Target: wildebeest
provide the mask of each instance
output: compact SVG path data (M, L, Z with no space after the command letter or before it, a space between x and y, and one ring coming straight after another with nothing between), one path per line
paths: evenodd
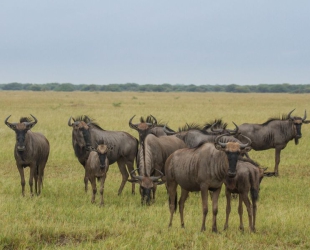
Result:
M33 177L35 181L35 194L40 195L43 184L44 170L48 159L50 147L49 142L43 134L36 132L32 132L31 130L35 125L39 121L32 115L31 115L34 121L28 117L22 117L19 123L13 123L7 122L11 115L5 119L5 124L10 128L15 131L16 135L16 142L14 150L14 155L16 162L17 167L20 174L21 179L22 193L23 197L25 194L25 185L24 168L30 166L30 175L29 182L31 195L33 195Z
M226 176L233 178L236 174L236 167L239 155L250 150L250 139L247 138L248 142L244 144L234 138L229 137L222 138L228 134L224 134L217 137L214 143L204 143L195 148L184 148L176 151L169 156L165 164L165 173L166 185L169 196L170 219L169 226L172 225L173 214L176 210L177 196L177 186L180 185L181 189L181 196L179 202L179 207L181 223L181 226L184 227L184 220L183 216L184 204L188 196L188 192L201 191L203 217L201 231L205 231L205 226L206 216L208 212L208 191L213 191L212 200L213 221L212 226L212 231L217 233L217 227L216 218L218 211L218 197L220 193L222 185Z
M145 201L149 206L151 197L151 191L153 191L153 201L155 198L156 188L158 184L162 184L162 182L158 182L160 178L164 176L164 170L165 162L169 155L178 149L186 147L185 143L181 140L175 136L164 136L158 137L150 133L145 139L143 148L140 148L139 157L139 167L138 165L139 175L137 176L132 176L134 180L140 184L141 203L144 204Z
M265 168L260 167L257 163L247 158L239 157L236 169L236 176L232 178L226 177L225 181L226 209L226 219L224 227L225 231L228 227L229 216L231 209L231 194L239 194L239 202L238 211L240 222L239 230L244 231L243 218L242 220L243 210L243 206L242 201L245 205L247 210L249 223L249 227L251 232L255 232L256 217L257 209L257 202L259 194L259 189L260 183L264 175ZM248 194L250 193L252 204L251 203Z
M95 196L97 192L96 184L96 180L97 178L100 183L100 193L101 197L100 206L103 206L104 204L103 194L104 186L105 181L109 167L109 162L107 156L108 149L106 145L105 146L103 142L100 142L96 149L90 151L85 167L86 175L91 183L93 192L91 202L94 203L95 201Z
M276 118L272 118L268 120L262 124L253 124L245 123L239 126L239 132L243 135L249 137L252 141L251 145L253 149L258 151L270 149L275 147L275 163L274 172L275 176L279 175L278 167L280 162L280 156L281 150L285 148L288 142L294 139L297 146L299 140L302 136L301 131L301 127L304 122L306 124L310 122L306 120L306 110L303 118L291 115L295 108L286 115L282 115L282 119ZM237 137L241 140L243 140L241 136Z
M73 128L72 133L72 142L74 151L81 164L85 167L86 161L89 153L88 151L95 147L103 140L109 149L107 155L110 165L117 161L117 163L120 171L122 175L122 181L118 191L118 195L120 195L129 176L128 170L130 173L134 168L134 161L137 157L138 145L138 140L132 136L128 133L121 131L109 131L103 129L91 119L86 116L79 116L81 117L74 118L70 117L68 123L69 126ZM85 187L86 191L88 177L86 176L84 177ZM135 191L133 182L132 189L132 193L136 192ZM74 121L71 124L71 118ZM126 166L127 164L128 172Z

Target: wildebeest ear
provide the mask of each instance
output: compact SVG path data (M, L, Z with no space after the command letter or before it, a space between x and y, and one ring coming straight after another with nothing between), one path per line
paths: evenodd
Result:
M250 151L252 148L249 146L248 146L243 149L241 149L241 153L245 153Z
M7 123L6 125L11 129L15 131L16 129L16 125L11 123Z
M36 123L28 123L26 126L27 129L29 130L33 128L35 124Z
M303 121L304 124L306 124L310 123L310 120L307 120Z

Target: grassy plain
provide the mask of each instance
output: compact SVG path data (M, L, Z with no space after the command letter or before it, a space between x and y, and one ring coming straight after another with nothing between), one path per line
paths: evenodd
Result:
M186 123L205 123L221 117L233 129L232 121L238 124L246 122L262 123L271 117L279 116L296 108L295 115L303 116L305 108L309 110L310 94L239 94L217 93L141 93L133 92L119 93L85 92L10 92L0 91L0 118L4 121L8 115L12 115L9 121L18 122L20 117L32 114L38 119L38 123L32 130L44 133L50 142L51 150L45 173L44 186L41 196L30 198L28 183L25 197L21 196L20 178L16 168L13 153L15 133L2 123L0 127L0 210L1 214L0 241L0 248L5 249L183 249L310 249L310 173L309 169L310 135L310 125L303 125L302 131L303 137L297 147L292 140L283 151L279 168L280 177L265 178L262 182L258 206L257 233L252 234L247 230L243 233L238 230L239 221L237 211L237 201L233 201L229 230L223 231L225 216L225 199L223 189L219 200L218 226L219 234L211 233L211 212L207 217L207 232L200 233L202 213L200 195L191 194L185 205L185 230L180 227L179 213L175 214L172 227L168 229L169 212L166 192L164 186L159 186L156 202L150 206L140 206L140 195L131 195L131 185L126 184L121 196L116 196L121 179L119 171L115 164L110 167L105 186L105 206L100 209L98 196L95 204L90 204L91 194L84 194L83 169L74 155L71 143L71 129L67 124L69 117L85 114L95 119L104 129L125 131L137 137L137 132L129 128L128 121L135 114L134 123L139 121L139 117L152 114L175 130ZM257 152L251 151L251 157L273 172L274 160L274 150ZM243 220L248 224L245 210ZM29 167L25 176L29 177Z

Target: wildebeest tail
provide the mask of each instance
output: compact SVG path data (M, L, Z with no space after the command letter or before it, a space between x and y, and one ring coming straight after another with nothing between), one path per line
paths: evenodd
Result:
M256 173L255 171L254 175L254 177L252 173L249 173L250 185L251 185L250 192L251 197L252 201L257 201L259 197L258 187L256 187L255 182L256 179L260 177L256 176L255 177Z
M135 158L136 164L136 168L139 168L138 158L139 152L139 142L136 138L137 144L137 148L136 153L137 151L136 156L136 160Z

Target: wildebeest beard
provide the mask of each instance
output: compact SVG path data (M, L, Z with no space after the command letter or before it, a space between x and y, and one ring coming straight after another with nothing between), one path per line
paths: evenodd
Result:
M87 148L91 147L90 133L88 129L84 129L82 130L84 141L85 139L86 146Z
M23 156L24 152L25 151L18 151L20 150L17 151L23 162L24 160L25 162L24 158L24 154Z
M141 187L141 191L140 192L142 193L141 204L144 205L144 201L146 205L150 205L151 191L151 189L147 188L145 188Z

